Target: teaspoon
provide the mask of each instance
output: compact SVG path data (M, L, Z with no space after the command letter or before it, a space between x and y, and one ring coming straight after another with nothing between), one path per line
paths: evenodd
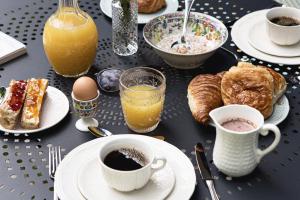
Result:
M88 129L94 136L98 137L102 137L111 136L112 134L111 132L105 129L96 127L89 126Z
M175 42L171 45L171 49L172 48L178 45L179 48L188 48L188 43L186 41L185 36L187 29L187 25L190 14L191 9L194 2L194 0L185 0L185 4L184 19L182 35L181 35L180 39Z

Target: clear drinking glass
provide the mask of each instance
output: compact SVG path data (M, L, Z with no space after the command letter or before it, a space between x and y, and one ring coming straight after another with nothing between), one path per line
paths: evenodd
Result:
M149 132L153 130L158 126L163 108L164 101L165 97L166 81L165 76L158 70L146 67L139 67L135 68L129 69L123 72L120 78L120 93L122 108L124 116L126 122L128 127L132 130L139 133L145 133Z
M138 7L137 0L113 0L112 3L112 39L113 51L117 54L122 56L126 56L131 55L137 52L138 48L138 38L137 21Z

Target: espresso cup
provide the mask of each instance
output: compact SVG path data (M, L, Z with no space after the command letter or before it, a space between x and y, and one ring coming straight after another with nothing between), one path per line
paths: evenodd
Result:
M276 24L271 21L273 19L277 17L289 17L295 19L299 22L300 20L300 9L289 7L276 7L269 10L266 15L267 29L270 40L279 45L292 45L298 43L300 40L300 25L292 26L285 26Z
M124 138L120 139L112 139L105 143L100 150L99 155L99 161L102 171L104 178L109 186L119 191L127 192L141 188L145 186L155 172L163 168L166 164L167 160L163 157L156 157L153 151L150 146L146 143L142 141L131 138ZM108 154L112 153L111 152L119 150L124 148L128 149L132 149L135 151L139 152L139 155L143 155L143 159L145 159L145 165L138 169L134 170L126 171L114 169L108 166L104 162L104 160Z
M216 138L213 153L213 160L216 167L225 174L234 177L238 177L246 175L252 172L256 167L264 156L270 153L279 143L281 135L278 127L272 124L264 124L264 117L258 110L246 105L228 105L212 110L209 114L216 126ZM230 130L224 126L225 123L235 119L239 119L250 124L253 128L243 131ZM263 150L258 148L259 135L266 136L270 130L275 134L275 138L272 144Z

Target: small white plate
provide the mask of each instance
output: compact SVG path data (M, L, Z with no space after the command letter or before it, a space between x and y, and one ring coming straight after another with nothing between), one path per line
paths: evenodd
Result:
M176 181L175 185L172 191L165 200L188 200L192 195L195 188L196 180L195 170L193 165L188 157L176 147L168 143L148 136L125 134L122 135L113 135L108 137L98 138L83 144L77 147L67 154L60 164L56 172L54 186L55 190L60 198L64 200L85 200L79 190L77 182L79 172L83 165L92 159L98 156L99 149L108 140L116 138L134 138L148 143L155 152L161 152L162 156L166 157L168 164L174 173ZM116 200L114 199L109 199L103 198L106 200ZM101 191L101 186L97 188Z
M5 128L0 125L0 130L5 132L12 133L21 134L25 134L37 132L47 129L55 125L61 121L67 114L69 110L69 102L67 98L64 93L54 87L48 86L46 92L44 99L44 100L41 111L42 112L40 118L40 124L39 128L35 129L25 129L19 126L20 122L15 129L11 130Z
M273 108L273 112L271 116L267 119L265 120L265 124L269 123L270 124L278 125L279 124L287 117L290 109L289 103L287 97L284 95L276 102ZM214 122L210 121L208 125L215 126Z
M295 57L300 56L300 42L294 45L283 46L281 45L277 45L270 40L267 31L266 23L265 19L262 19L253 25L249 32L249 42L252 46L258 50L271 55L283 57Z
M286 96L284 95L276 102L274 106L272 115L267 119L266 118L265 123L268 123L276 125L280 124L288 115L290 108L288 100Z
M139 13L138 16L138 24L145 24L147 23L154 18L165 14L176 12L179 6L178 0L166 0L166 7L157 12L149 14L145 14ZM100 0L100 7L104 14L111 18L112 18L112 8L111 3L112 5L112 0Z
M85 163L79 171L78 176L78 187L81 193L86 199L91 200L105 199L110 200L118 199L127 200L154 200L161 200L165 199L172 190L174 186L175 182L175 177L173 171L168 164L162 169L154 173L149 181L146 186L140 189L129 192L120 192L108 186L103 177L102 171L99 162L97 158L94 158L89 161Z
M250 46L248 35L249 37L249 33L253 26L255 24L259 21L265 19L265 16L268 10L266 9L267 10L262 10L250 13L244 16L234 23L234 24L231 31L231 36L233 41L237 46L237 47L245 53L249 55L258 59L272 63L290 65L299 65L300 63L300 56L298 57L282 57L270 55L258 50L251 45Z

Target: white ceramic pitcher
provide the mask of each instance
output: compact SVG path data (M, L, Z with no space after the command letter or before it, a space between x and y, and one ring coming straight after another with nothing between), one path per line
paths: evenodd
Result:
M249 174L253 171L260 161L262 157L271 152L279 143L281 135L278 127L272 124L264 124L264 118L259 111L249 106L243 105L228 105L212 110L209 114L213 121L216 127L216 138L213 153L213 161L217 168L223 173L233 177L237 177ZM243 119L251 121L252 123L256 125L255 129L247 132L239 132L226 129L220 125L223 123L235 119ZM270 129L275 134L275 138L272 144L264 150L258 149L258 138L259 134L266 136L268 133Z

